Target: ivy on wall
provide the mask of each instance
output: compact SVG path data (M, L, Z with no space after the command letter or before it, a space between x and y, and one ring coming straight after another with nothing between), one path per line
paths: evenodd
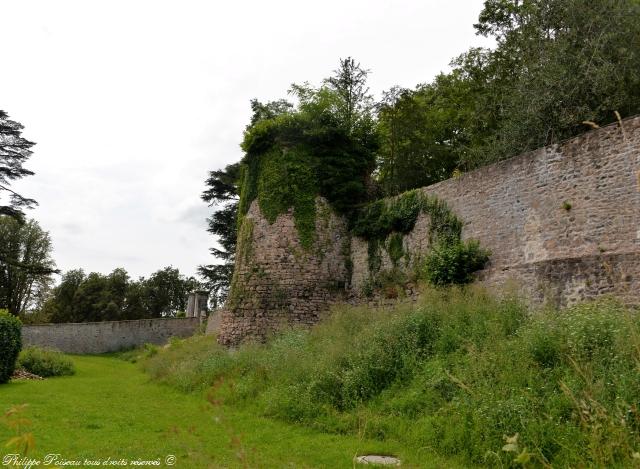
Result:
M367 197L367 181L375 163L373 150L375 143L343 127L331 114L318 111L311 112L300 109L258 121L247 129L242 146L245 153L241 166L239 211L238 220L240 226L252 202L257 199L262 212L271 224L278 216L292 210L301 245L306 249L310 249L315 241L316 197L323 196L337 213L349 216Z
M382 265L381 248L385 249L394 266L394 271L403 257L408 261L409 253L404 251L403 237L414 229L418 216L422 213L429 217L429 243L431 247L425 258L425 262L417 267L417 275L437 285L456 283L469 283L473 278L472 273L483 268L489 257L489 252L480 248L478 241L463 242L461 236L463 223L451 210L446 203L431 195L426 194L419 190L412 190L390 199L383 199L373 202L362 209L352 223L352 233L368 241L368 264L371 282L389 275L380 271Z

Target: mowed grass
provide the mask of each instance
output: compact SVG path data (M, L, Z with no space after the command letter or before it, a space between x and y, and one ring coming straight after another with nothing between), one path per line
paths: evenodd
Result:
M166 456L175 455L177 468L222 468L227 467L274 468L290 467L311 468L333 468L352 467L354 454L376 453L395 454L404 459L404 467L458 467L421 451L407 451L392 442L365 441L358 437L325 433L259 417L217 402L210 403L203 393L186 394L168 386L152 382L136 365L110 356L72 356L77 368L76 376L52 378L41 381L16 381L0 386L0 411L4 412L14 405L28 404L25 417L32 421L30 429L35 439L36 449L28 455L38 459L49 453L58 453L64 458L73 460L96 459L159 460L164 468ZM13 435L4 425L0 425L0 455L12 452L3 445Z

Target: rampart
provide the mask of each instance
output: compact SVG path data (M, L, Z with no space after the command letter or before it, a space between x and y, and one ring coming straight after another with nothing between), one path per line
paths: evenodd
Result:
M95 322L87 323L68 323L33 325L25 325L22 329L23 347L36 346L52 348L68 353L83 354L95 354L111 352L134 347L149 343L160 345L166 343L170 337L190 337L199 329L200 319L196 317L191 318L163 318L136 320Z
M490 264L479 277L490 285L499 285L510 279L516 280L535 301L550 300L562 306L604 293L613 293L631 303L640 301L640 116L592 132L562 143L536 150L422 189L425 193L432 194L445 201L464 222L463 237L476 239L492 252ZM404 237L404 249L411 254L412 262L428 251L428 216L421 214L412 233ZM352 285L357 291L369 277L366 242L355 237L352 244L352 260L354 267ZM392 264L387 253L382 253L383 270Z
M640 303L640 115L558 144L550 146L464 174L419 190L443 200L464 223L462 237L476 239L492 253L490 263L478 276L490 286L499 286L511 279L520 284L533 301L549 300L561 306L605 293L613 293L629 303ZM305 252L300 246L291 212L280 216L272 225L262 216L255 200L249 212L251 230L238 244L238 257L230 301L221 315L219 341L231 345L247 337L264 337L265 333L283 323L315 324L332 301L343 298L346 293L357 297L377 272L369 272L369 247L365 240L349 236L345 221L338 217L319 199L326 213L316 219L316 242L311 252ZM403 251L408 254L394 267L408 272L415 269L429 249L429 216L420 214L413 230L402 238ZM384 248L381 253L381 273L394 266Z
M323 199L317 198L316 206L315 240L311 249L306 249L301 245L296 228L292 211L278 217L272 225L261 213L257 200L253 201L240 230L235 268L230 295L224 310L218 313L220 318L211 320L208 330L212 331L214 325L220 330L219 341L225 344L234 344L246 338L262 338L271 331L287 324L314 325L331 302L343 296L349 279L348 258L350 239L345 220L335 215Z

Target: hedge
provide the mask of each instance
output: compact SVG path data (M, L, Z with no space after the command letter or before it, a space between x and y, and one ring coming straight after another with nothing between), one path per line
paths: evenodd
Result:
M21 349L21 330L22 324L18 318L10 314L5 310L0 310L0 384L5 383L9 380L13 373L16 365L16 360Z

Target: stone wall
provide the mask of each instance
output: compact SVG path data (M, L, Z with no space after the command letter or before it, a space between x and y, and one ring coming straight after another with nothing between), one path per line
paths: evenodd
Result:
M490 264L479 277L490 285L500 285L512 278L523 286L531 298L541 301L547 299L563 305L604 293L613 293L632 303L640 303L640 117L634 117L617 124L589 132L579 137L507 160L422 189L446 201L460 219L464 220L463 237L476 239L492 252ZM352 244L353 288L360 291L369 277L367 245L363 240L354 239ZM415 260L427 251L429 219L420 214L413 232L403 238L405 248ZM383 254L383 269L390 266L389 257Z
M84 354L95 354L111 352L143 345L148 342L159 345L167 343L170 337L190 337L200 328L200 318L159 318L153 319L83 323L68 323L33 325L24 325L22 331L23 347L36 346L53 348L67 353Z
M576 138L482 168L420 190L444 200L464 223L462 237L476 239L492 253L489 266L477 276L492 287L516 280L533 301L552 300L555 304L564 305L605 293L614 293L629 303L640 304L640 116L584 134ZM283 324L315 324L334 301L360 296L373 274L369 272L368 243L364 240L350 237L344 220L333 213L321 198L317 199L316 239L312 249L306 250L300 245L292 212L281 215L271 225L261 213L257 201L253 202L240 230L235 272L227 307L212 318L208 332L218 332L221 344L236 344L247 338L260 339ZM429 218L423 214L418 217L413 231L403 237L403 250L407 254L397 267L409 274L429 250ZM382 271L392 268L391 258L382 251Z
M348 262L349 237L345 220L335 214L323 198L317 198L316 205L315 239L311 249L305 249L300 243L292 211L281 215L271 225L261 212L257 200L253 201L239 231L235 270L230 295L224 310L216 312L208 332L213 332L214 326L218 331L218 340L224 344L235 344L245 339L263 339L269 332L286 324L314 325L331 302L343 297L349 279Z

